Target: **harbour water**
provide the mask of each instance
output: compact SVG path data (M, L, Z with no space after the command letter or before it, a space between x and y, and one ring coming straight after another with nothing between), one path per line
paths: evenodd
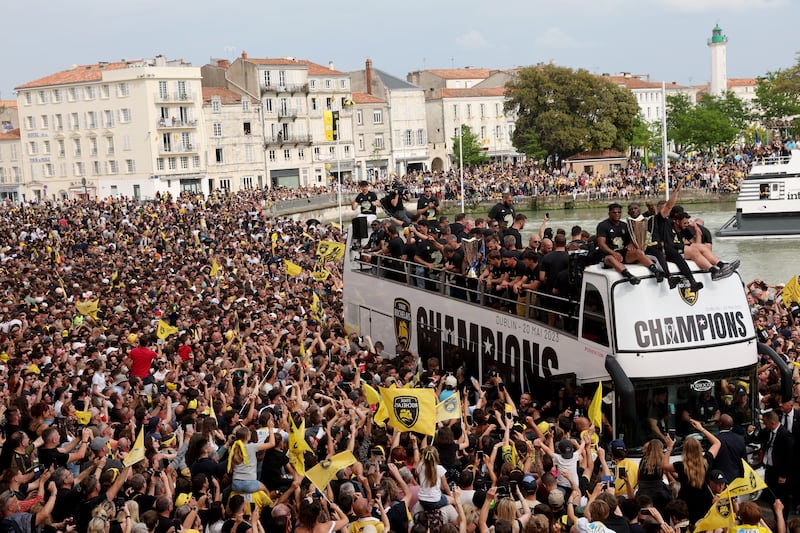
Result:
M739 270L742 280L746 283L756 279L762 279L772 285L786 282L794 275L800 273L798 258L800 251L800 237L796 236L789 238L714 238L713 250L723 260L741 259L741 266ZM563 227L568 233L573 225L579 225L591 233L595 233L596 225L607 216L607 208L593 208L595 209L550 210L550 227L554 228ZM712 233L721 227L735 212L735 202L686 205L687 211L694 217L702 218ZM528 222L523 232L525 243L531 234L538 231L545 213L541 211L519 210L528 216ZM333 220L338 217L338 210L333 208L303 213L294 217L299 219L317 218L323 220ZM349 204L345 203L343 213L346 227L352 215ZM486 212L469 213L470 217L484 216L490 207L486 207Z
M790 238L713 238L713 252L723 260L727 261L739 258L741 262L739 272L743 281L747 283L755 279L762 279L771 285L785 282L800 271L798 264L800 249L800 240L797 236ZM599 222L607 217L607 208L598 209L562 211L550 211L550 228L564 227L569 235L572 226L577 224L593 234ZM723 225L735 212L735 203L721 203L687 205L686 209L693 218L702 218L706 226L713 233ZM528 215L528 222L523 233L525 238L538 231L544 216L543 212L520 211Z

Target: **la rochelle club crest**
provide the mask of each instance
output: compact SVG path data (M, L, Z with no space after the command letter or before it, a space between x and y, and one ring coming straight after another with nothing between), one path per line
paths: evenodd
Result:
M401 350L408 350L411 343L411 307L409 302L402 298L395 298L393 308L396 343Z
M420 407L418 398L414 396L402 396L396 396L393 401L393 410L395 417L402 425L408 429L412 428L416 424L419 419L420 413Z

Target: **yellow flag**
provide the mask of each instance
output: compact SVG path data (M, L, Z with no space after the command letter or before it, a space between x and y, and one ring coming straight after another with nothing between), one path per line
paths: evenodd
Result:
M436 422L442 422L460 418L461 416L461 401L458 392L454 392L443 401L436 405Z
M179 329L176 327L170 325L163 320L159 320L157 330L157 334L158 338L163 340L173 334L178 333Z
M370 405L374 405L380 403L380 395L373 387L366 383L364 383L363 386L367 402Z
M736 497L741 495L753 493L768 488L764 481L744 459L742 459L744 470L743 476L732 481L728 486L728 490L731 497Z
M386 405L386 409L390 426L401 431L412 431L431 436L435 435L436 419L436 397L433 389L392 389L380 388L381 403Z
M316 292L312 293L312 302L310 306L310 309L314 318L319 322L323 322L325 314L321 304L321 302Z
M215 422L218 422L217 416L213 405L213 400L209 401L208 405L209 415Z
M728 528L734 525L735 514L732 507L730 496L727 489L725 493L721 493L718 500L714 502L706 515L695 524L694 532L708 531L720 528Z
M92 414L90 411L75 411L77 421L79 425L87 425L91 422Z
M210 272L211 277L216 277L220 269L220 266L216 258L216 256L213 260Z
M305 419L302 420L299 427L295 425L292 417L289 417L290 421L290 427L288 447L287 453L290 459L291 464L300 475L305 475L305 467L304 452L313 452L305 438Z
M145 459L144 434L144 428L142 426L133 446L127 456L123 460L123 466L131 466Z
M596 391L588 410L588 418L593 423L596 428L602 428L602 413L601 409L602 403L602 382L599 382Z
M95 315L98 311L98 307L99 299L82 302L75 303L77 311L82 315L87 316Z
M305 475L319 491L324 492L329 482L335 478L338 471L351 465L356 463L356 459L350 451L344 451L329 458L322 461L307 471Z
M794 275L785 285L782 294L783 305L787 308L789 308L793 302L800 302L800 282L797 275Z
M294 277L299 275L302 271L302 267L299 265L288 260L284 260L285 270L287 275Z
M321 258L336 259L340 259L344 257L345 248L345 244L332 241L323 240L319 242L316 252L316 255Z

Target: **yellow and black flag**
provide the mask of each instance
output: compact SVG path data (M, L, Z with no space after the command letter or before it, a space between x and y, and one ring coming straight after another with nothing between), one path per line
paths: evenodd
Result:
M436 428L436 396L434 391L428 388L422 389L392 389L380 388L381 404L385 406L385 411L388 415L389 425L400 431L410 431L433 436Z
M460 418L461 416L461 400L457 391L436 405L436 422L442 422Z
M354 464L357 462L355 456L349 451L344 451L320 462L317 465L306 471L305 475L319 491L324 492L330 481L336 477L338 471Z

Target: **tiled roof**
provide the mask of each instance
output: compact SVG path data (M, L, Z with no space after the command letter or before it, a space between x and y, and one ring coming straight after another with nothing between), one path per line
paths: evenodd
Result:
M754 78L728 78L727 83L727 87L741 87L756 86L759 81Z
M307 67L309 76L323 76L327 75L336 76L343 76L347 74L309 61L301 59L279 58L253 58L247 57L242 60L260 65L277 66L303 66Z
M641 79L637 77L621 76L602 76L618 85L623 85L629 89L661 89L663 83L659 82L652 82ZM684 89L686 87L673 82L665 83L666 89Z
M105 70L114 70L127 68L130 62L111 62L103 65L102 67L98 64L78 66L71 69L58 72L16 87L16 89L21 89L79 83L102 80L102 72Z
M500 97L505 96L506 92L505 87L488 87L486 88L476 87L470 88L442 88L436 89L433 93L433 99L444 98L457 98L480 97Z
M203 104L209 104L214 96L218 96L222 105L229 105L241 103L243 98L249 98L224 88L218 87L202 87ZM252 104L254 99L250 98Z
M489 77L493 71L493 69L479 68L463 68L461 69L429 69L428 72L444 79L484 79Z
M369 94L358 92L352 92L352 99L354 103L359 104L380 103L384 103L385 101L379 98Z
M600 151L589 151L576 154L566 159L566 161L589 160L595 159L618 158L626 158L626 156L620 152L613 150L604 150Z
M9 132L5 133L0 133L0 140L10 140L19 139L20 137L20 129L18 128L16 129L10 130Z
M16 100L0 100L0 108L15 109L19 108Z

